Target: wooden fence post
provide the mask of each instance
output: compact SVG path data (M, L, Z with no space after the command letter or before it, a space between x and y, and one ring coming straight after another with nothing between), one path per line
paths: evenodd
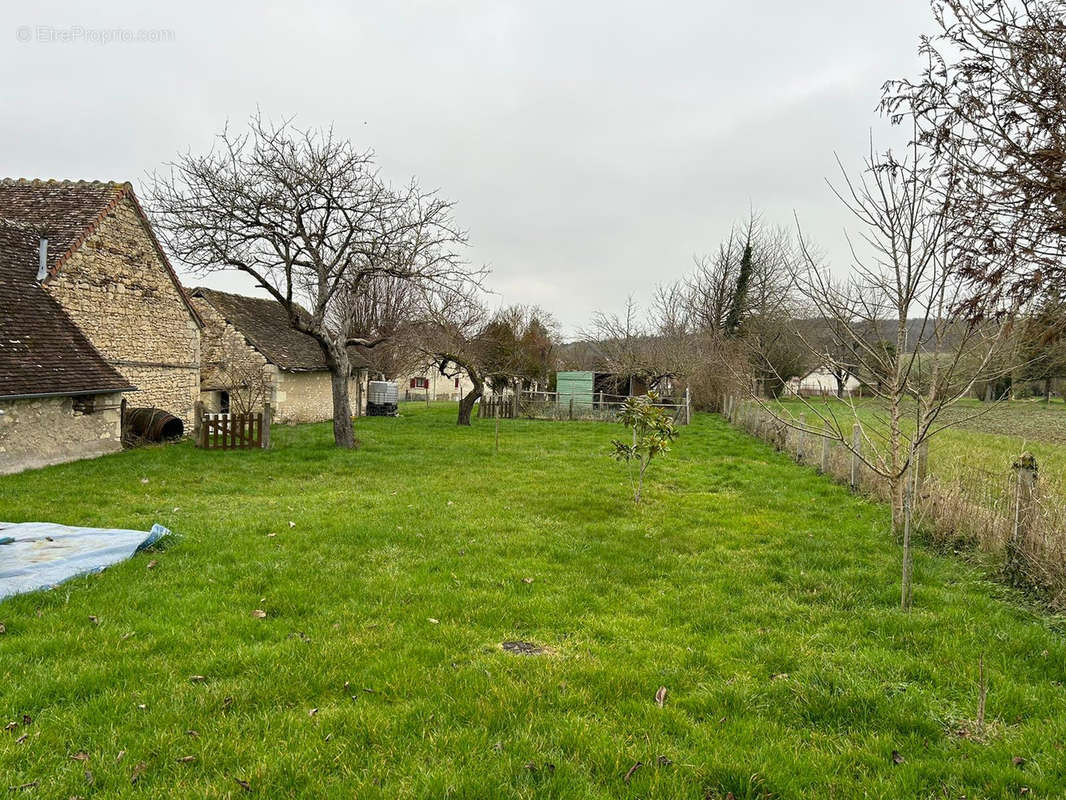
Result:
M201 447L201 432L203 412L203 405L202 401L197 400L194 405L192 438L195 446ZM123 401L123 414L125 411L125 398Z
M861 463L862 430L860 424L856 422L853 426L852 437L852 454L850 475L850 479L849 483L852 490L857 490L859 486L860 471Z
M832 442L828 436L823 436L822 441L822 445L820 467L821 474L829 474L830 457Z
M574 415L574 398L572 394L569 400L569 420L573 421Z
M519 416L520 401L519 398L519 391L517 386L514 393L513 402L513 418L518 420Z
M272 408L270 402L266 401L264 405L264 409L262 419L262 445L263 449L270 449L271 444L270 439L270 434L272 418Z
M903 492L903 511L904 519L902 572L901 583L901 609L905 611L909 610L911 606L912 562L911 533L912 511L912 486L910 480L905 480Z
M796 459L798 463L805 463L808 457L807 450L807 436L806 425L807 419L806 414L800 414L798 420L800 428L798 432L797 441L798 441Z
M1030 537L1035 508L1038 469L1035 457L1030 452L1024 452L1012 466L1016 474L1016 487L1015 512L1010 539L1007 544L1007 570L1009 578L1016 584L1023 585L1027 583L1026 552Z
M690 390L688 386L686 386L685 393L685 426L689 425L691 422L691 407Z

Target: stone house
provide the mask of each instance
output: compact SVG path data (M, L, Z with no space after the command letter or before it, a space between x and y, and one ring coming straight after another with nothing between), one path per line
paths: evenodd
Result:
M129 183L0 179L0 271L0 423L0 471L10 471L109 452L121 446L121 405L159 408L179 417L188 428L199 391L201 321L166 258Z
M473 383L464 371L457 376L442 375L437 365L429 364L397 379L398 389L401 398L411 401L425 400L428 394L429 400L440 400L457 401L473 390Z
M107 363L116 369L136 390L124 394L128 406L160 408L180 418L188 430L199 389L201 320L189 300L162 249L129 183L22 180L0 180L0 218L26 226L39 233L45 268L41 283Z
M201 398L206 411L214 413L230 411L231 392L242 391L241 384L264 376L264 393L271 403L275 421L294 423L332 420L333 410L331 377L321 349L313 337L293 329L282 306L273 299L252 297L196 287L189 295L205 323L202 345ZM349 387L353 413L362 414L365 406L366 361L350 347L352 370Z
M129 381L108 364L37 278L39 263L39 234L29 228L0 220L0 474L111 452L121 448L121 393L134 390Z

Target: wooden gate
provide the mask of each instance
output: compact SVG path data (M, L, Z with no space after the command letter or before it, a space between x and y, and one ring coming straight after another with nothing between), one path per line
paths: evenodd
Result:
M245 449L262 448L264 444L264 413L218 414L206 413L201 416L198 442L198 446L207 449Z

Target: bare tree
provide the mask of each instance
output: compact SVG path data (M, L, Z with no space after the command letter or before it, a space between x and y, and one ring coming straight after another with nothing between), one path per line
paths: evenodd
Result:
M293 328L314 338L321 348L332 378L334 439L339 447L355 447L348 384L351 373L348 345L374 345L375 341L349 336L352 304L339 301L359 295L375 278L390 277L431 289L450 291L480 277L467 269L455 253L466 237L452 220L452 203L421 189L415 181L396 189L379 178L370 153L357 151L349 141L336 137L333 131L297 130L287 121L275 126L254 115L247 133L237 135L225 129L207 155L182 154L166 173L153 176L150 189L152 211L167 247L192 269L202 273L230 269L248 274L284 308Z
M218 361L214 366L208 381L211 385L220 386L228 394L231 413L242 414L249 414L263 407L271 396L273 385L264 360L256 354L250 354L248 348L228 337L223 337L218 354Z
M410 280L382 274L366 280L358 288L344 292L338 303L340 320L347 320L349 339L373 343L372 347L360 346L356 348L366 361L370 372L384 379L394 379L408 374L420 365L420 355L407 333L408 327L416 320L418 312L418 289ZM338 320L337 327L346 323Z
M441 375L448 377L459 377L464 374L471 380L472 389L460 398L457 422L459 426L470 426L473 407L483 395L489 371L487 364L485 334L490 318L487 310L474 293L453 291L421 294L418 321L409 328L410 340L422 357L436 366Z
M962 274L978 283L981 291L969 294L971 317L988 293L1010 295L1023 302L1050 285L1061 288L1066 282L1066 12L1066 0L932 0L936 33L921 39L920 52L927 64L916 79L892 80L883 87L882 108L894 121L916 126L916 141L939 154L949 154L955 180L964 186L967 202L958 211L980 235L982 250L999 257L974 259L963 265Z
M943 412L969 393L977 380L988 375L1006 326L967 320L954 313L967 297L967 282L959 267L981 249L966 216L955 211L967 198L956 194L961 184L950 180L953 166L913 145L906 159L871 154L862 175L853 180L846 173L837 196L860 225L860 235L852 241L853 268L846 279L837 281L822 262L803 247L804 263L795 276L798 289L817 313L822 326L841 338L861 373L881 375L881 380L868 386L879 400L873 421L861 426L862 441L853 444L851 431L861 414L851 398L842 403L802 401L813 419L804 431L832 439L860 458L867 467L889 483L894 529L904 536L904 572L901 602L906 609L910 603L910 536L909 469L923 443L959 420L946 418ZM1008 315L1012 309L983 304L980 317ZM784 422L799 428L797 421L774 406L764 406ZM821 342L808 342L813 355L820 354Z

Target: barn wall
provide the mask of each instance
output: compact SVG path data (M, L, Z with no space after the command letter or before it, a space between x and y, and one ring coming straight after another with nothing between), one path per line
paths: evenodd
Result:
M121 393L94 395L96 410L92 413L82 413L74 410L73 397L61 397L11 400L0 400L0 475L75 460L94 457L121 449Z
M103 357L139 390L126 394L129 406L155 406L182 418L188 431L200 385L200 330L170 275L132 201L127 197L107 216L53 278L44 284Z

